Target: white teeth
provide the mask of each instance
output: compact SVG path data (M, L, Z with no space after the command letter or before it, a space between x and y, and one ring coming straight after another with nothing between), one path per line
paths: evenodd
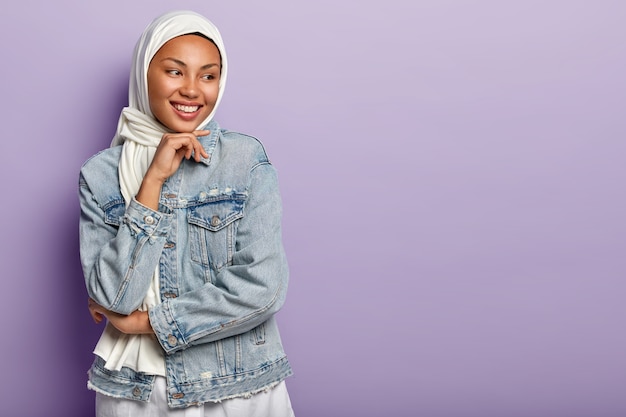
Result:
M178 110L187 113L191 113L196 112L199 108L199 106L190 106L175 104L174 107Z

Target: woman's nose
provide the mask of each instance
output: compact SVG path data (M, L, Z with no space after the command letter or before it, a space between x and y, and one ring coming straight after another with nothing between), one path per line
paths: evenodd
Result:
M182 95L186 97L196 97L198 94L198 90L196 82L196 80L192 78L188 78L184 80L183 84L180 89L181 96Z

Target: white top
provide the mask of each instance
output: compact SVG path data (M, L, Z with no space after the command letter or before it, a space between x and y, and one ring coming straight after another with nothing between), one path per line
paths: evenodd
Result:
M121 333L110 324L107 324L95 348L93 353L97 355L105 360L105 368L110 370L119 371L123 367L127 367L132 369L137 372L142 372L148 374L164 376L166 373L164 355L163 351L155 336L150 334L132 335Z

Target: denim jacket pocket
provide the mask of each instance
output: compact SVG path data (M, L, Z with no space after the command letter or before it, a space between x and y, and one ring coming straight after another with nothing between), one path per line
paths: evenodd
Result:
M200 264L206 267L209 266L216 272L232 262L232 257L234 249L237 221L243 217L243 212L245 197L229 195L203 204L188 207L189 239L191 257L192 261Z
M125 213L126 208L125 203L123 199L119 199L117 200L113 200L108 203L102 207L104 212L104 221L108 224L119 228L122 222L122 219Z

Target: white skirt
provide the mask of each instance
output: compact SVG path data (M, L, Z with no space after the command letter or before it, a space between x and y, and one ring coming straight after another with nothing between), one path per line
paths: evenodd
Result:
M202 405L179 409L169 408L167 404L165 378L157 376L149 402L144 402L112 397L96 392L96 417L294 417L294 414L284 380L272 389L257 393L248 398L241 397L228 399L218 403L209 402Z

